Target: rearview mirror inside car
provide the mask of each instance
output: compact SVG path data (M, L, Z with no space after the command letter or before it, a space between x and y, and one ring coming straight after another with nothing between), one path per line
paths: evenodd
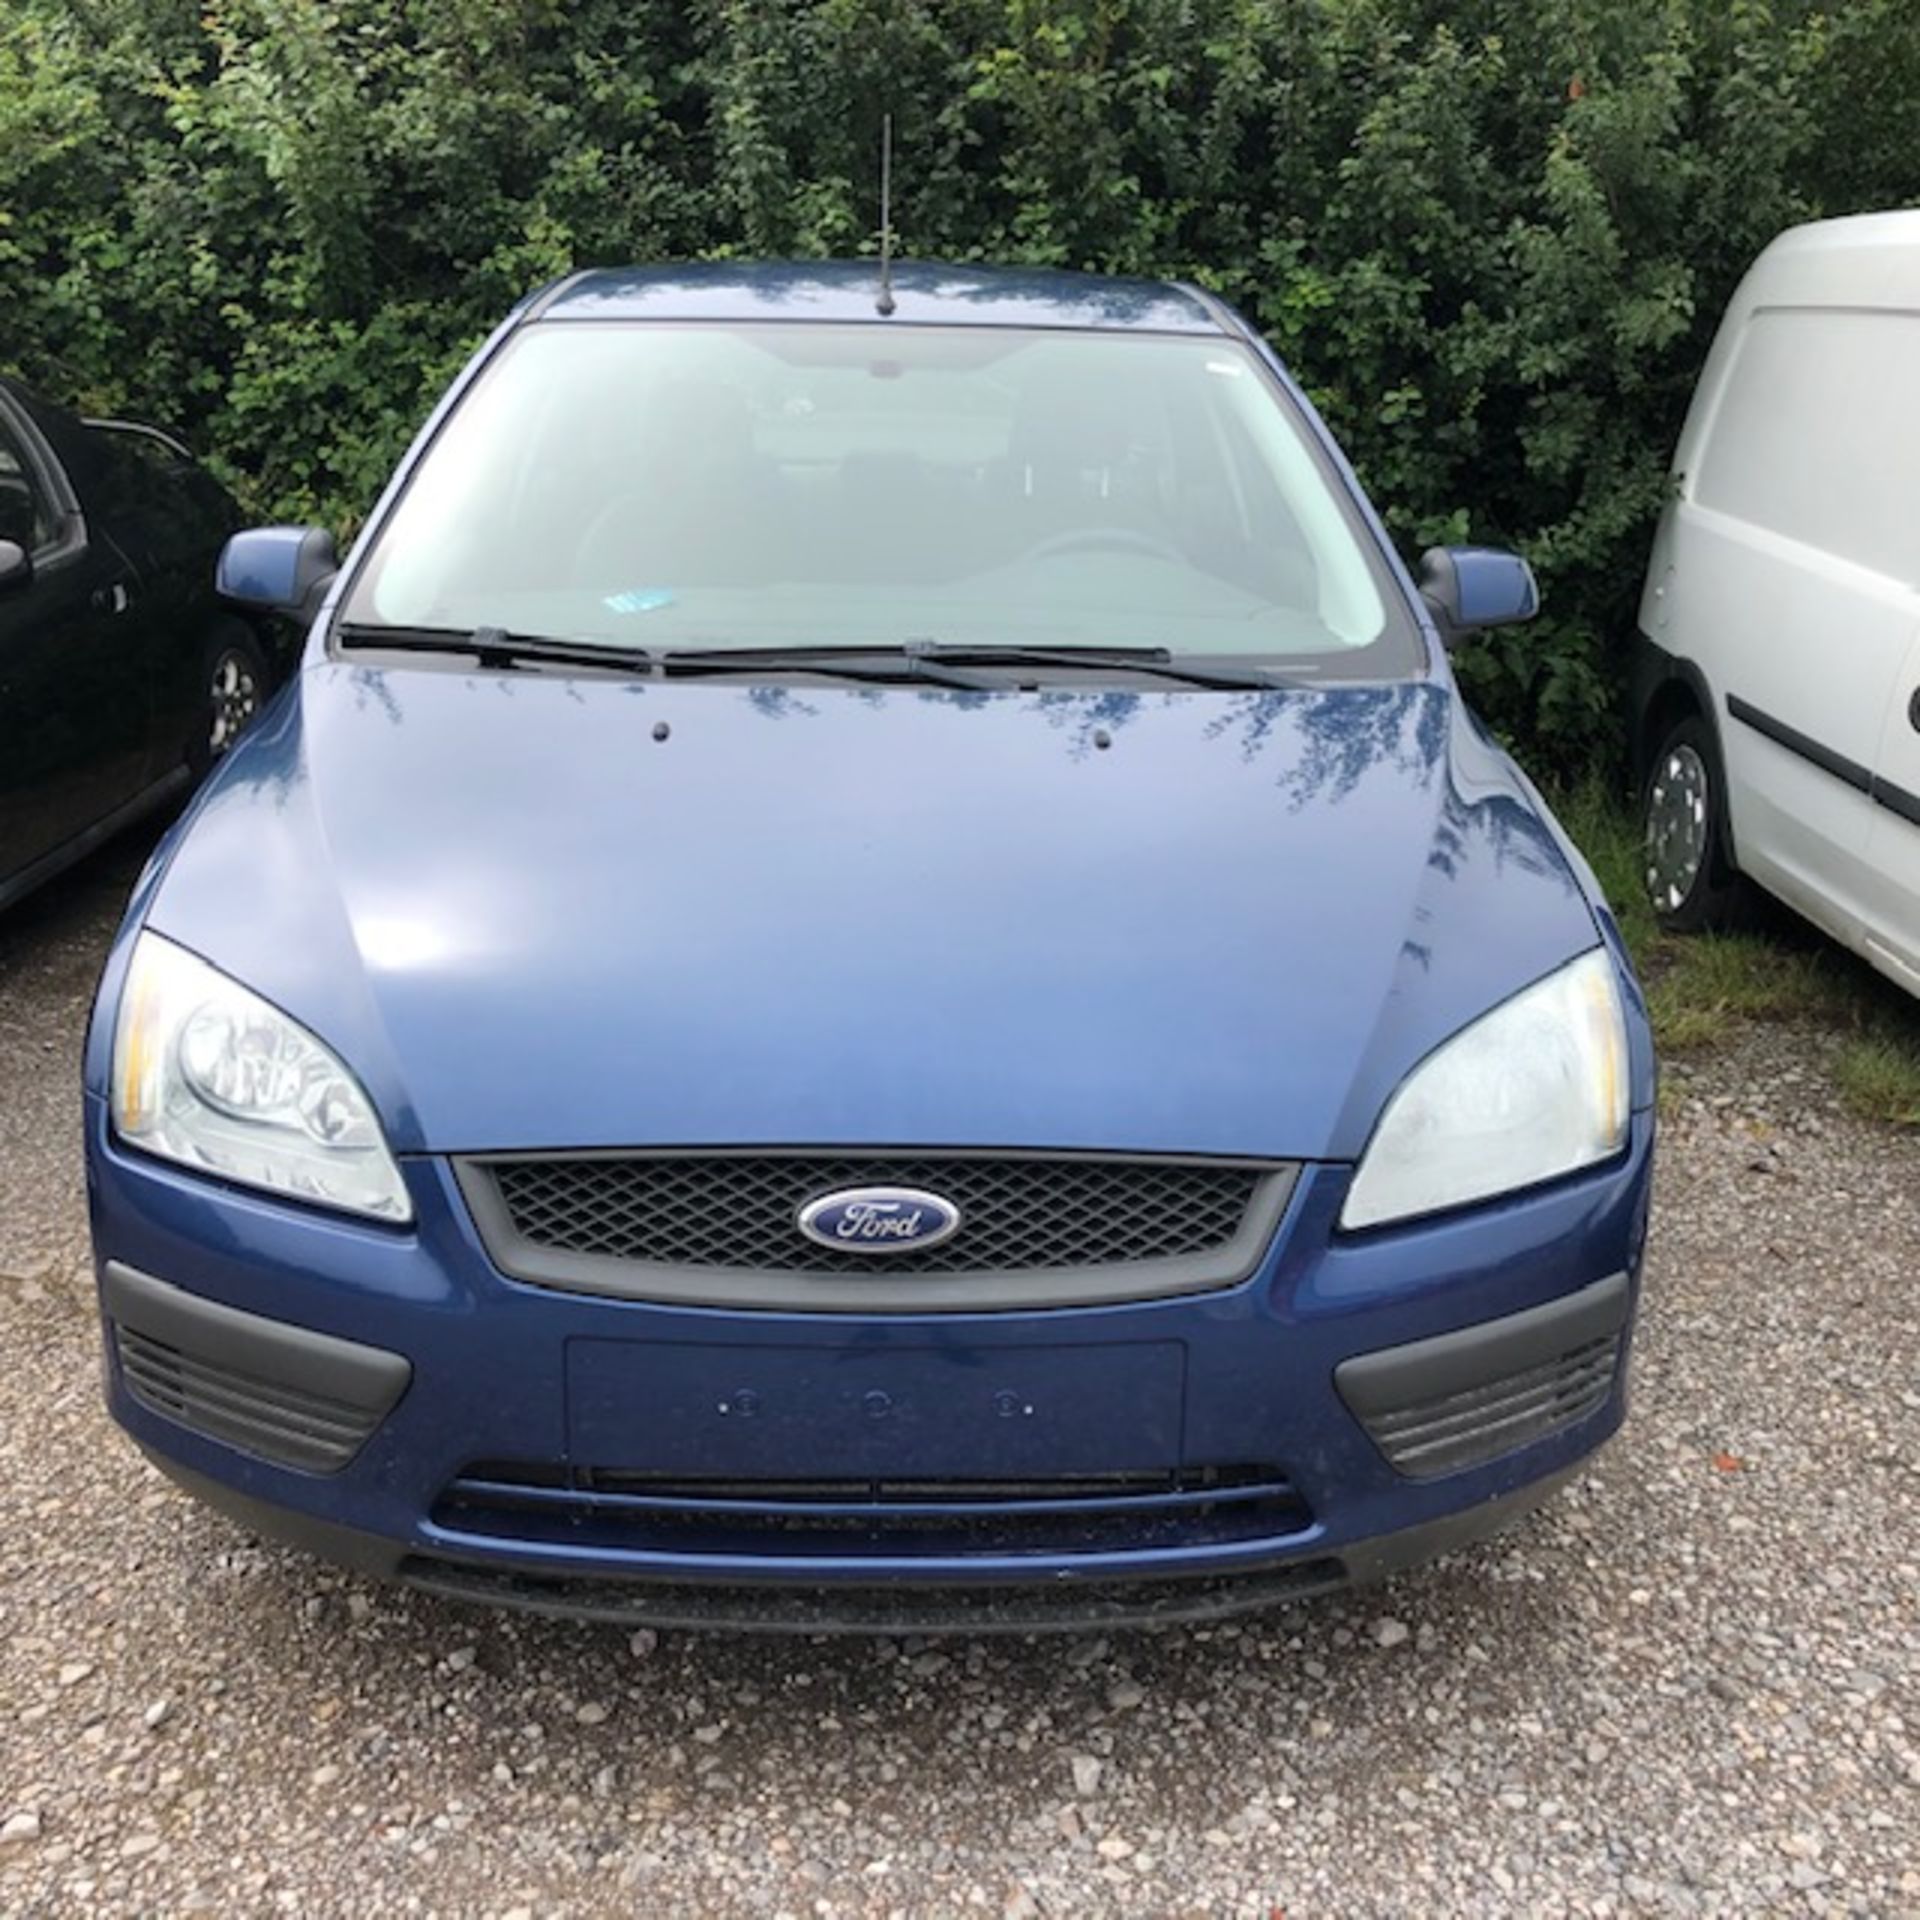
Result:
M242 607L301 618L310 617L340 565L333 536L327 529L311 526L275 526L245 530L230 536L221 552L216 571L216 589L222 598Z
M1519 555L1500 549L1477 547L1430 548L1422 557L1419 589L1449 643L1455 638L1477 630L1523 622L1534 617L1539 608L1538 587L1529 564Z

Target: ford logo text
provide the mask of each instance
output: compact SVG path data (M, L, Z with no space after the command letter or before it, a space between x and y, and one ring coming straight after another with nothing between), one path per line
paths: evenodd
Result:
M797 1218L801 1232L818 1245L856 1253L920 1251L941 1244L959 1231L961 1211L950 1201L926 1191L891 1185L841 1189L819 1196L802 1207Z

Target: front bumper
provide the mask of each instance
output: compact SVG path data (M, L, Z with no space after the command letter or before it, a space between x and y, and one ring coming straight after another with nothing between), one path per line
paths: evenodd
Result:
M1245 1284L1213 1294L1093 1308L930 1316L729 1312L564 1294L507 1279L488 1260L445 1162L407 1163L417 1223L406 1232L326 1216L213 1184L121 1150L89 1101L89 1170L112 1412L166 1472L254 1527L363 1569L447 1593L581 1616L691 1624L980 1630L1209 1617L1376 1577L1489 1532L1546 1495L1620 1425L1647 1199L1652 1120L1639 1115L1624 1161L1545 1190L1448 1218L1344 1238L1334 1232L1348 1170L1308 1167L1262 1264ZM878 1490L857 1514L787 1500L796 1482L839 1499L856 1480ZM924 1495L992 1480L959 1524ZM733 1485L722 1506L686 1496L719 1480ZM1505 1431L1490 1454L1460 1436ZM659 1493L638 1471L677 1476ZM268 1347L247 1348L249 1317Z

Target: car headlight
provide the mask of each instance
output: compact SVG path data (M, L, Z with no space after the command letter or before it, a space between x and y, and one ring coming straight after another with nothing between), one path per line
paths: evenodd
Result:
M1540 1183L1615 1156L1627 1141L1629 1102L1627 1038L1614 962L1605 948L1596 948L1510 999L1443 1044L1414 1070L1391 1098L1362 1158L1341 1215L1342 1227L1357 1228L1445 1209Z
M407 1194L368 1097L346 1066L314 1036L269 1004L183 948L144 930L136 941L116 1017L110 1107L116 1133L141 1150L256 1187L396 1223L413 1217Z

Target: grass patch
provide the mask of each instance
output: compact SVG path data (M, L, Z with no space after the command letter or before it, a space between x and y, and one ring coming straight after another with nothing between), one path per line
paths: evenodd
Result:
M1647 943L1640 963L1657 1038L1669 1052L1680 1053L1712 1046L1742 1021L1789 1019L1807 1013L1833 1012L1847 990L1824 954L1791 950L1759 934L1730 933L1680 938L1655 934Z
M1723 1043L1745 1023L1809 1018L1844 1035L1833 1066L1836 1083L1847 1106L1867 1118L1920 1128L1920 1003L1795 916L1763 898L1756 903L1751 929L1683 938L1661 932L1642 886L1640 840L1631 809L1596 780L1565 791L1554 803L1557 816L1591 863L1632 951L1646 994L1658 1049L1669 1057L1701 1053Z
M1835 1063L1835 1078L1849 1107L1858 1112L1905 1127L1920 1127L1920 1048L1912 1037L1875 1033L1850 1038L1843 1046Z

